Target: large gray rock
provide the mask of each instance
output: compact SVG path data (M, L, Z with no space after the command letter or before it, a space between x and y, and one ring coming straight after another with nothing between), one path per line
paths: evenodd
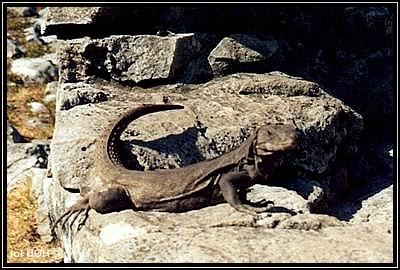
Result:
M70 82L83 81L92 76L102 77L106 79L110 78L121 83L144 83L148 82L152 83L161 81L168 82L176 78L186 65L200 50L200 45L194 34L179 34L163 37L152 35L128 36L114 36L102 39L80 39L69 41L65 45L60 51L61 80L65 82Z
M215 76L216 75L222 75L236 72L251 68L252 65L259 68L261 64L266 64L267 60L279 51L279 43L271 37L262 40L248 35L234 34L221 40L219 44L213 49L208 57L209 62Z
M356 142L362 127L362 117L340 101L329 96L314 83L287 76L264 74L236 74L201 85L173 85L143 89L137 88L133 91L107 84L97 86L83 83L71 84L62 84L58 92L57 103L57 121L52 143L56 165L55 175L63 175L59 179L65 187L76 188L85 180L85 176L92 163L93 143L101 128L97 123L106 123L116 115L133 106L138 106L142 103L161 103L164 96L169 96L172 102L186 105L183 111L173 111L149 115L138 120L131 124L123 136L126 154L136 156L137 168L148 169L177 167L216 157L232 149L245 140L254 126L266 123L295 123L301 131L303 137L300 150L288 159L287 165L312 174L323 174L335 160L337 152L356 152ZM69 161L69 153L74 153Z

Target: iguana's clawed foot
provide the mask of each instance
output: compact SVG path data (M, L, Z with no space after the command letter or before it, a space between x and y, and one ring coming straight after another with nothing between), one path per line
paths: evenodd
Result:
M268 206L258 207L246 204L243 204L235 205L234 208L239 211L242 212L252 215L257 215L260 213L266 212L270 210L274 205L275 204L271 201L267 201L263 202L263 205L267 205Z
M86 221L88 217L88 213L90 209L90 207L88 206L84 207L86 208L80 209L76 211L77 213L70 223L70 228L71 230L74 223L83 211L84 215L82 219L79 223L77 229L79 231ZM68 216L63 223L62 226L64 228L65 228L65 224L68 219ZM71 215L73 214L72 212Z
M54 234L56 226L61 222L62 229L66 227L65 226L68 220L72 215L76 213L75 217L74 217L70 223L70 227L71 229L74 223L82 212L84 212L84 216L82 220L78 225L78 230L80 230L83 225L88 217L88 213L90 209L89 202L90 201L86 198L83 199L79 201L67 210L62 216L57 219L51 228L51 232Z
M260 200L255 202L247 201L247 204L252 205L250 206L258 207L258 208L274 206L274 202L270 200L267 200L264 198Z

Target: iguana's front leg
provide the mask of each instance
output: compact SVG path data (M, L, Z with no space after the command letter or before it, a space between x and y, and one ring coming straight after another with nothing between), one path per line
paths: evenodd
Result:
M64 227L69 218L75 213L78 213L71 222L70 225L71 227L81 212L85 212L85 216L78 226L78 231L87 219L89 210L93 209L98 212L103 214L113 212L134 208L134 205L129 195L125 190L125 189L119 186L115 186L107 189L103 191L88 193L87 195L72 206L60 217L56 220L52 227L52 233L54 230L58 224L58 223L62 222L62 226Z
M239 211L254 215L258 213L264 212L270 209L270 206L262 207L257 207L245 204L241 201L239 193L237 191L237 187L243 187L250 186L252 182L252 179L246 171L242 172L231 172L224 174L221 178L219 182L219 186L225 201L229 203L232 207Z

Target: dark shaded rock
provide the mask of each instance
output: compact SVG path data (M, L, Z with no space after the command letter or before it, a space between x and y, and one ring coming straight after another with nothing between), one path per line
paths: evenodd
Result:
M92 86L82 83L76 83L78 84L64 87L65 91L62 95L62 99L58 102L60 110L68 110L76 106L87 104L102 102L107 101L110 94L107 94L102 91L92 87Z
M268 65L268 59L272 57L279 49L279 43L274 39L270 37L262 40L248 35L238 34L234 34L221 40L219 44L213 49L208 57L209 62L215 76L243 71L254 71L262 69L262 65Z
M7 120L7 143L23 143L28 142L8 121Z
M153 7L122 7L64 8L57 7L48 8L49 14L46 28L47 34L57 34L66 38L87 36L96 37L104 37L114 34L155 34L159 31L178 33L202 32L216 35L219 40L236 33L245 34L270 35L280 41L279 61L259 66L250 72L263 72L278 70L318 82L327 87L332 95L339 98L357 110L365 117L366 130L379 134L392 134L393 109L393 17L395 6L388 4L377 6L338 7L326 6L292 6L282 7L269 5L257 6L238 6L234 5L207 7L182 6L168 7L163 6ZM209 67L202 60L200 67L206 67L201 82L211 79ZM199 65L191 61L190 64L198 69ZM184 82L198 82L193 79ZM383 117L388 121L380 121Z

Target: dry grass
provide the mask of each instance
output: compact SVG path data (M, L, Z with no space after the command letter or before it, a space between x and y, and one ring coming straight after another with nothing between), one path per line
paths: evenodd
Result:
M9 122L21 133L21 135L29 139L50 139L52 136L54 127L55 103L44 104L48 111L43 113L33 113L31 112L29 103L35 101L40 103L44 95L45 85L28 85L26 86L13 87L9 86L7 90L7 114ZM37 127L30 127L26 122L33 117L38 118L43 124Z
M31 193L32 184L29 178L26 183L8 192L7 197L7 262L12 263L35 263L58 262L62 260L62 254L59 242L49 243L42 242L37 231L37 221L35 215L37 208L37 204ZM54 124L55 104L44 104L47 108L48 112L36 113L31 112L29 103L33 101L41 102L44 95L45 85L41 84L34 84L24 85L22 78L10 72L10 60L7 58L7 117L10 123L25 137L29 139L48 139L52 137ZM7 37L17 41L26 51L25 57L38 57L49 52L49 47L33 43L27 43L25 39L24 29L31 26L34 22L32 18L21 17L13 12L7 11ZM38 118L42 124L35 127L31 127L27 124L27 120L33 117Z
M31 181L29 180L24 184L10 191L7 195L7 263L35 263L58 262L62 261L62 254L59 242L47 243L40 240L40 236L37 232L37 222L35 216L37 208L37 204L31 193Z

